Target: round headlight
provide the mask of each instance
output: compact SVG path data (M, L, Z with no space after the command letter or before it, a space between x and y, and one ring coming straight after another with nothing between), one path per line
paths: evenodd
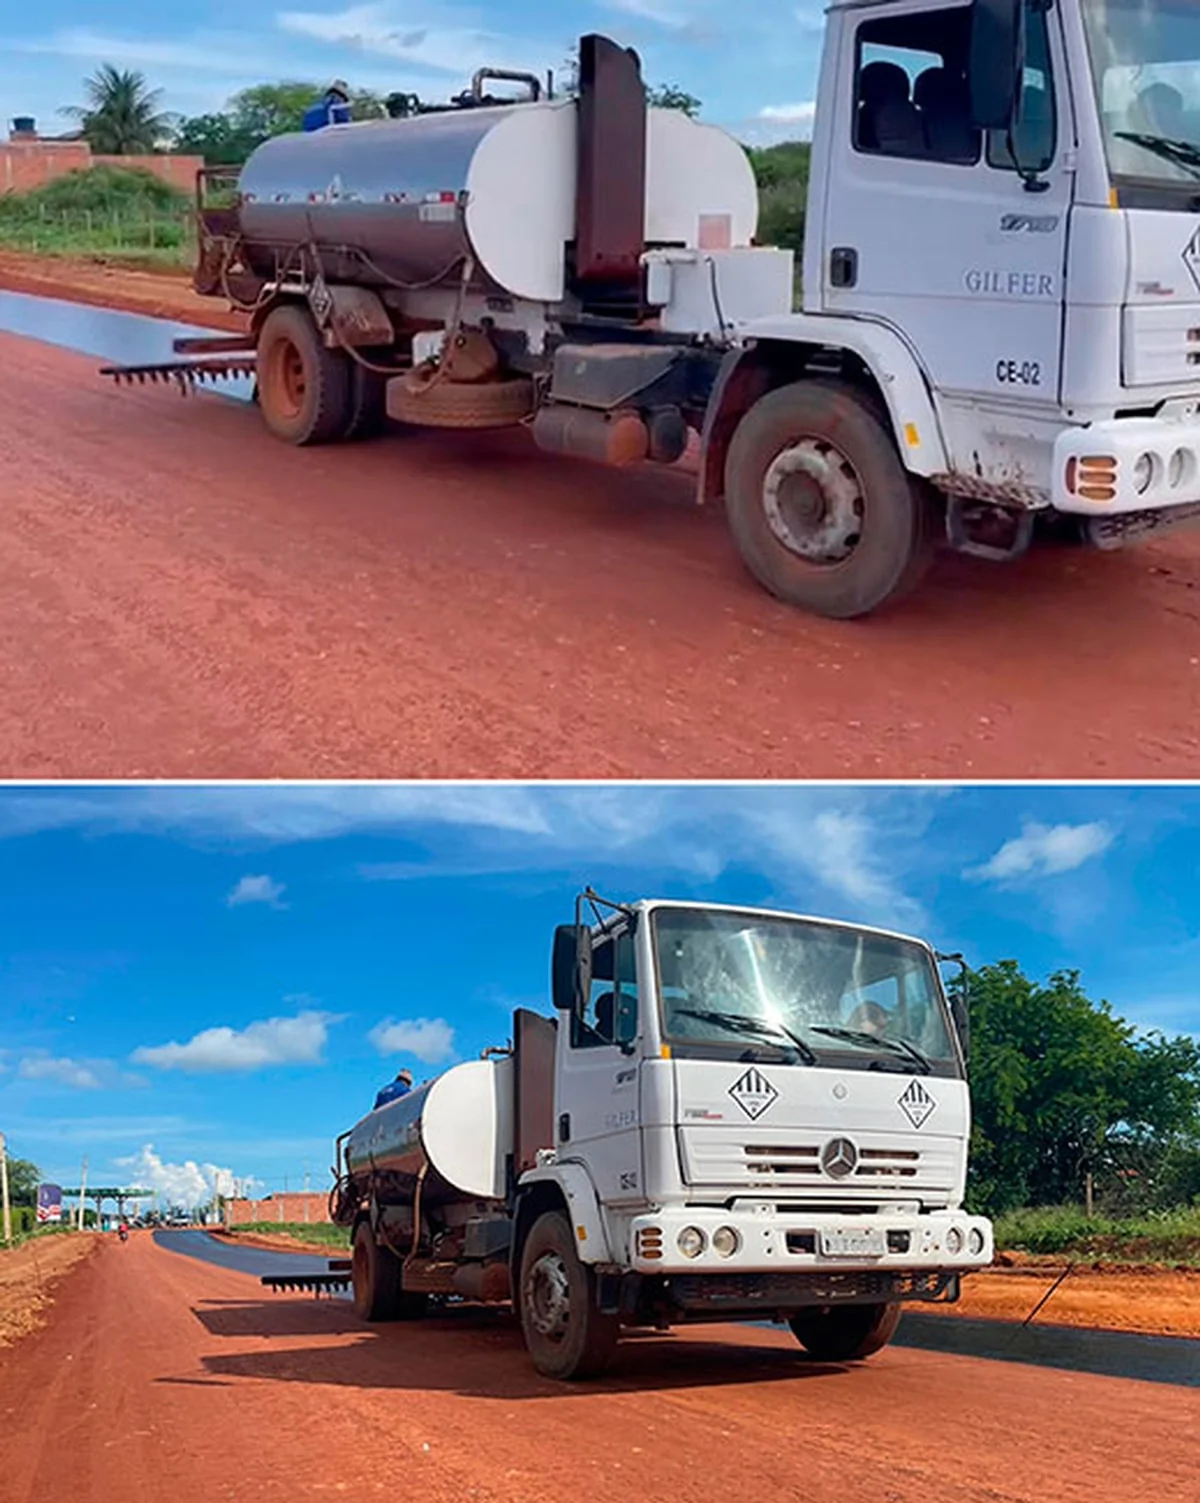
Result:
M677 1244L679 1250L685 1258L693 1259L698 1257L705 1251L706 1239L704 1234L700 1229L693 1227L686 1227L678 1233Z
M1144 494L1150 489L1155 477L1156 463L1153 455L1149 453L1144 453L1138 457L1133 469L1133 483L1138 494Z
M968 1238L968 1249L973 1256L979 1256L983 1251L985 1244L984 1234L977 1228L972 1228L969 1233Z
M714 1250L722 1257L731 1257L738 1251L741 1240L736 1230L730 1227L721 1227L713 1235L712 1242Z
M946 1251L951 1255L955 1256L962 1252L964 1244L964 1236L962 1230L956 1226L952 1226L946 1233L945 1238Z

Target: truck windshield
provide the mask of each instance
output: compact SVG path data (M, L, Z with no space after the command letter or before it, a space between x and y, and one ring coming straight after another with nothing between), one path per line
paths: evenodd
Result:
M1084 0L1083 10L1098 103L1112 178L1179 186L1200 184L1200 6L1193 0Z
M779 1030L774 1046L786 1053L789 1036L803 1046L804 1062L829 1062L836 1053L838 1066L958 1074L958 1064L940 984L929 952L918 944L874 933L807 921L697 909L659 909L654 914L654 938L664 1035L671 1042L742 1052L748 1047L772 1047L770 1033L751 1028L751 1020Z

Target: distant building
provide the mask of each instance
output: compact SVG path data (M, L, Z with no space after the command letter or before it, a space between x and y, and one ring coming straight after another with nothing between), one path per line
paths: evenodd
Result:
M79 130L58 136L39 135L34 117L19 116L12 120L7 144L0 144L0 192L28 192L70 172L83 171L95 166L108 165L148 171L181 191L190 192L205 161L199 156L165 154L118 156L96 155Z

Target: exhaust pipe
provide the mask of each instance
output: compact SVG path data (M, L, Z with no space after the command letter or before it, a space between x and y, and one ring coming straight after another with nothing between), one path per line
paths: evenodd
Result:
M644 461L650 456L651 440L646 424L637 412L626 410L608 413L566 404L550 404L541 408L532 426L535 443L545 452L589 460L616 467L627 467Z
M456 1292L466 1298L479 1303L490 1304L508 1302L512 1297L511 1277L507 1264L500 1262L494 1262L486 1264L474 1263L456 1268L452 1276L452 1283Z

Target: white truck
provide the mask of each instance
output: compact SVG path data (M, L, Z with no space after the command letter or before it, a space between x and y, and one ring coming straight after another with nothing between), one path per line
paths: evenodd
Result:
M367 1321L417 1318L433 1299L515 1304L533 1362L541 1373L566 1380L600 1373L611 1359L622 1328L737 1320L785 1321L812 1357L839 1361L867 1357L889 1342L907 1301L954 1301L963 1275L992 1261L991 1223L963 1210L970 1124L966 1014L942 987L936 954L922 941L824 919L684 902L605 903L589 890L555 938L552 972L555 1019L517 1011L512 1041L374 1110L338 1140L331 1216L352 1232L351 1280L357 1312Z
M527 424L542 449L615 463L676 463L699 438L699 501L722 502L746 566L778 598L832 617L866 615L919 580L936 541L999 561L1021 555L1039 531L1060 531L1106 549L1200 515L1200 10L1188 0L832 0L816 98L801 311L793 311L792 256L756 244L756 188L745 153L723 133L646 105L637 58L600 37L584 38L579 97L549 98L535 77L522 104L489 96L487 72L452 107L266 142L240 174L233 207L201 205L200 291L227 296L251 315L249 338L184 342L173 364L109 372L131 380L159 374L181 381L254 371L265 422L291 443L364 437L384 418L448 428Z

